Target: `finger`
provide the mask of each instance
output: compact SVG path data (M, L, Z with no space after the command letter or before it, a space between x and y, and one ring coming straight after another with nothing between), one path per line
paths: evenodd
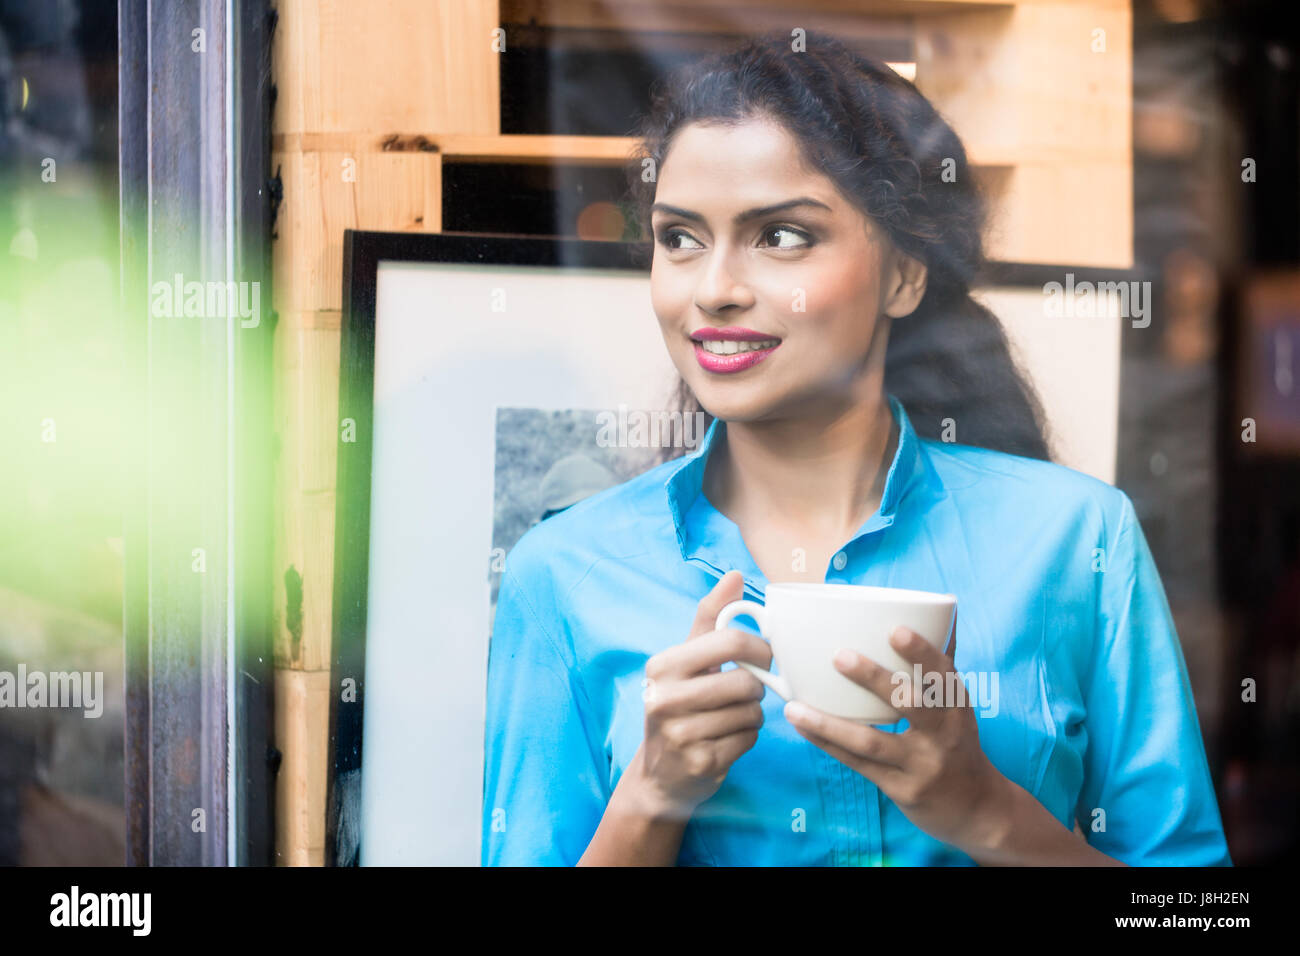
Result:
M704 597L699 601L695 618L687 640L693 639L716 630L717 617L726 605L743 598L743 574L739 571L734 570L726 573Z
M744 595L743 586L743 573L734 570L725 573L697 605L697 612L687 639L688 642L715 630L717 618L723 608L733 601L742 599ZM721 662L707 666L708 672L718 672L721 668Z
M660 729L662 736L675 745L684 746L695 742L720 738L740 731L760 728L764 721L762 706L758 701L748 701L709 711L694 713L674 718L664 723Z
M725 628L719 631L713 631L665 649L647 661L647 678L660 679L667 677L689 677L704 672L717 671L724 662L743 660L763 668L769 667L771 662L771 647L756 635L734 628Z
M840 653L851 664L841 664L837 654L836 668L886 701L891 708L916 728L925 729L937 726L951 709L968 706L966 687L955 669L953 659L942 654L921 636L905 628L900 628L890 637L890 643L909 664L906 669L893 672L860 654L844 649ZM918 665L921 672L921 684L916 684L915 675Z
M700 675L682 680L671 679L650 683L644 695L648 712L655 716L670 716L718 709L738 703L762 700L766 688L756 677L741 668L724 672Z
M909 702L911 709L901 711L916 724L935 722L949 709L969 706L966 688L955 668L954 658L941 652L920 635L906 628L898 628L890 639L891 646L913 666L907 673L909 680L901 682L912 691L913 696L902 695L901 699ZM911 678L916 665L920 666L925 684L924 688L911 688ZM934 701L936 681L938 685L938 702Z
M919 634L905 627L899 627L891 634L889 644L910 664L921 664L923 672L934 671L946 673L952 670L952 658L936 647Z
M906 780L906 772L899 768L867 758L862 757L832 741L820 736L812 731L797 727L797 731L811 743L874 783L883 792L892 799L895 787Z
M765 670L770 669L773 661L773 655L771 645L761 637L736 628L728 628L724 630L729 633L729 640L735 642L733 653L727 660L732 662L744 661Z
M936 708L925 708L924 685L916 687L911 672L903 670L894 671L868 658L849 649L840 649L833 660L836 668L855 682L873 693L901 719L906 717L912 725L924 728L936 722L939 716Z
M832 659L837 670L859 685L868 690L902 716L902 710L911 700L911 696L899 696L911 686L902 683L905 675L901 672L895 673L863 655L846 648L841 648Z
M888 733L871 726L829 714L807 705L786 704L785 715L792 725L802 733L807 732L857 758L901 769L905 766L908 747L901 734Z
M709 742L716 759L719 765L729 768L731 764L754 746L757 741L759 733L758 729L744 729Z

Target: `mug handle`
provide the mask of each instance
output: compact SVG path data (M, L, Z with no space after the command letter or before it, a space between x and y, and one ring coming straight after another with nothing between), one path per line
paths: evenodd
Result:
M762 639L767 640L766 636L761 634L765 626L766 610L764 606L750 600L739 600L726 605L719 614L714 628L720 630L730 625L737 616L748 616L758 625ZM788 682L783 676L774 674L747 662L738 660L734 663L750 672L765 685L773 690L786 701L791 700L793 696Z

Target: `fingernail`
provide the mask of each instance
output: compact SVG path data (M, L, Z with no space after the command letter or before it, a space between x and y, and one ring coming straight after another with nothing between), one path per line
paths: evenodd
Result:
M857 657L856 653L848 649L841 649L838 650L834 656L834 662L839 665L845 667L851 667L856 663Z
M785 713L788 719L795 721L806 719L810 712L806 706L798 702L790 702L786 704Z

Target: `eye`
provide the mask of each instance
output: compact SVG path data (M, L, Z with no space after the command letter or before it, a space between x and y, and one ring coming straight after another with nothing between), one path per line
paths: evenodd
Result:
M659 242L667 249L676 251L676 250L696 248L704 248L700 244L685 232L679 229L671 228L663 231L659 237ZM680 238L695 243L695 246L674 246L672 243L675 238Z
M784 234L788 237L794 237L798 242L783 244L779 241L775 244L775 248L786 249L794 249L811 247L814 243L812 236L802 230L785 225L774 225L765 228L760 235L765 238L777 234Z

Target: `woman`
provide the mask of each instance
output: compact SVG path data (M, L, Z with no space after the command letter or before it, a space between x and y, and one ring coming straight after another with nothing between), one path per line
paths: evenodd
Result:
M509 554L502 582L489 661L483 863L719 865L1230 864L1181 651L1155 567L1127 495L1105 483L1049 462L1035 398L1011 363L998 322L968 292L980 264L982 211L961 143L909 81L825 38L810 37L803 53L778 38L756 41L679 76L658 92L643 131L647 176L639 198L653 209L652 305L686 390L714 419L699 449L576 504L532 529ZM780 579L880 585L957 594L960 624L945 656L914 635L895 635L898 652L927 671L995 674L998 700L899 708L899 723L871 728L781 701L734 661L770 666L769 645L746 630L713 628L721 607ZM834 663L849 678L889 699L892 676L852 653Z

